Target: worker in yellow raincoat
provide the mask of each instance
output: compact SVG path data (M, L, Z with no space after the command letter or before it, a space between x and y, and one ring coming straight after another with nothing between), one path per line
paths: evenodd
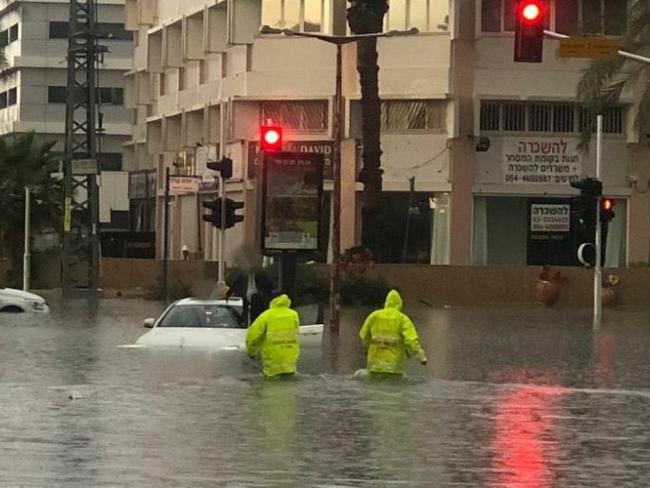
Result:
M282 294L270 301L270 308L258 316L248 330L246 338L246 349L249 357L255 357L261 353L264 374L268 379L280 375L292 375L296 373L296 365L300 354L299 333L299 318L297 312L291 309L291 301L286 294Z
M427 361L426 353L421 347L416 329L408 316L401 312L403 302L397 290L391 290L387 295L384 308L373 312L368 316L360 331L360 338L368 351L367 360L367 369L370 374L391 375L403 375L405 357L416 357L424 366Z

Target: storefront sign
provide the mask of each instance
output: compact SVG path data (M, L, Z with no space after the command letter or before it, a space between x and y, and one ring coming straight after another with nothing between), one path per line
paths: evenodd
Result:
M544 138L523 137L519 138L504 138L503 143L503 168L504 182L510 184L520 184L565 185L572 181L580 179L582 172L583 153L577 147L578 141L553 138Z
M323 157L323 169L324 179L332 180L332 160L334 145L334 141L325 140L315 141L285 141L283 145L286 152L312 153L321 154ZM259 143L256 141L249 143L249 178L254 174L256 157L259 150Z
M317 251L319 246L320 217L323 180L323 155L294 152L267 153L264 163L262 234L263 238L262 247L265 252L290 251Z
M530 232L536 232L553 233L570 231L570 220L571 214L570 209L570 205L566 204L530 204Z

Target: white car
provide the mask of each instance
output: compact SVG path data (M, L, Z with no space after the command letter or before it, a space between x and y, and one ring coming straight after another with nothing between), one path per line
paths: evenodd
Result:
M49 307L43 297L35 294L20 290L8 288L0 288L0 312L11 312L15 313L30 312L45 313L49 312Z
M203 300L192 298L187 298L178 301L169 306L158 319L149 318L144 321L144 327L153 329L140 337L135 343L140 346L171 346L212 348L232 350L245 349L245 339L248 325L243 315L243 302L241 298L234 298L226 300ZM323 324L301 325L300 330L302 344L309 343L320 344L322 338Z

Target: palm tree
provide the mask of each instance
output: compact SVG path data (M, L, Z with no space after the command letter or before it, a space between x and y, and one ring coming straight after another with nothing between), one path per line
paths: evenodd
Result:
M638 108L636 123L642 125L650 121L650 87L648 83L650 79L650 65L628 60L620 56L615 58L593 61L589 67L584 73L578 85L578 99L594 114L600 114L609 106L618 103L624 89L638 83L646 83L637 102ZM626 30L622 39L621 50L636 54L647 55L650 45L650 0L636 0L629 10ZM595 126L595 116L593 123L583 128L583 143L588 144Z
M381 106L378 89L378 68L377 38L369 38L357 42L357 69L360 77L361 93L363 150L362 157L363 165L358 179L364 183L365 202L364 213L375 211L378 207L380 194L382 187L382 180L380 136ZM348 24L353 34L366 34L383 32L384 17L389 8L387 0L348 0L351 4L347 11Z
M0 254L10 259L12 273L11 280L14 284L18 281L22 267L21 253L23 248L24 232L25 187L30 186L32 200L32 222L35 227L49 226L57 229L62 201L60 184L50 177L50 173L56 170L56 155L51 151L56 142L41 143L37 140L35 134L31 133L11 135L0 137L0 219Z

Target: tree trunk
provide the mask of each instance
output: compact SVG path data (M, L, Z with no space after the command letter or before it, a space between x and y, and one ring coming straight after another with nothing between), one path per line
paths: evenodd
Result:
M364 212L372 212L378 208L380 194L382 187L381 150L380 142L381 120L381 101L379 97L378 76L379 68L377 63L378 55L376 47L377 39L367 39L358 42L357 61L357 67L360 77L361 93L363 150L362 157L363 164L358 180L364 183L364 195L365 199Z
M379 197L382 187L381 153L380 140L381 103L378 90L378 75L379 69L377 61L378 57L376 39L365 39L357 42L357 68L360 78L361 93L363 148L362 158L363 164L358 180L365 184L364 197L364 213L368 214L376 211L379 206ZM388 9L388 2L384 0L349 0L351 4L347 12L348 23L352 32L356 34L378 33L382 31L384 17Z

